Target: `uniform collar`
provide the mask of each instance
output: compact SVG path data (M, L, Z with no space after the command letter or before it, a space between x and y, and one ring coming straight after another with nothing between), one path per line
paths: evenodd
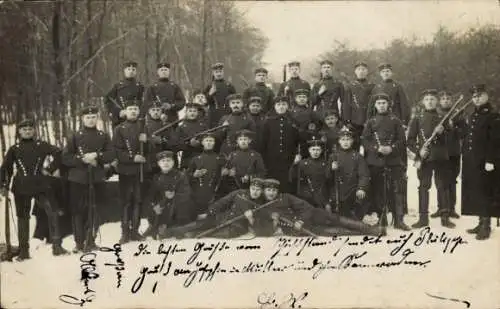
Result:
M488 102L480 106L476 107L475 108L475 112L478 113L486 113L490 111L491 109L491 104Z
M366 78L362 78L360 79L356 79L357 82L362 83L366 82L368 80Z

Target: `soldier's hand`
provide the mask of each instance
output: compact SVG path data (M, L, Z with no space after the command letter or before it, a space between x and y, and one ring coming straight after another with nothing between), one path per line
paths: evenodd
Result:
M330 204L326 204L328 205L325 205L325 210L330 213L332 213L332 206Z
M247 175L243 176L241 179L242 183L247 183L249 180L249 176Z
M134 156L134 162L137 163L146 163L146 158L143 156L139 154L138 154Z
M377 149L377 150L379 153L384 154L384 146L379 146Z
M229 126L229 122L226 120L225 120L222 125L223 126Z
M385 154L387 155L391 154L393 150L391 146L385 146Z
M361 146L360 145L359 152L363 157L365 153L364 147L362 146Z
M155 144L161 144L163 142L161 137L156 135L154 135L151 137L151 141Z
M356 191L356 198L360 200L364 199L366 196L366 192L364 190L360 189Z
M117 168L118 166L118 160L116 159L112 161L110 165L114 168Z
M230 177L234 177L236 175L236 171L235 168L233 168L228 171L230 172L228 172Z
M275 212L273 212L272 214L271 212L271 217L273 221L276 221L274 222L278 221L280 216L279 217L279 213Z
M200 145L200 144L199 140L195 138L191 138L190 143L190 144L192 147L196 147Z
M417 170L420 169L422 162L420 160L416 160L414 163L414 166Z
M287 95L288 91L289 93L290 88L287 84L284 89L284 94Z
M433 130L438 134L442 134L444 131L444 127L443 125L439 125Z
M333 161L331 165L331 169L335 171L336 170L337 170L339 166L338 167L338 162L334 161Z
M42 174L45 176L51 176L51 174L48 170L44 168L43 170L42 168Z
M193 174L193 177L198 178L203 176L204 174L202 170L197 169Z
M124 110L120 110L119 115L120 118L125 118L126 116L126 111Z
M322 96L321 95L326 91L326 86L323 84L322 84L318 91L318 95Z
M249 219L249 220L253 218L253 214L252 210L247 210L244 212L244 216L248 219Z
M201 220L206 219L208 215L205 213L201 214L200 213L197 217L197 220Z
M163 224L159 226L158 229L158 234L160 235L164 235L166 234L167 226L166 224Z
M57 168L52 174L52 176L56 178L60 178L61 177L60 172L59 168L58 170Z
M229 174L229 170L227 168L223 168L221 171L221 175L223 176L227 176Z
M140 133L139 136L139 141L144 143L147 142L147 135L144 133Z
M293 165L294 164L298 164L301 160L302 159L300 154L297 154L294 159Z
M489 172L494 170L495 168L494 164L492 163L486 162L485 165L485 170Z
M294 229L299 230L301 230L304 223L303 221L299 220L297 221L295 221L294 224Z
M448 120L448 125L450 128L454 128L455 124L453 120L451 119Z
M168 116L167 115L163 113L162 115L161 113L160 119L162 122L166 122L168 120Z
M155 214L159 215L163 212L163 208L158 204L156 204L155 206L154 204L153 210L155 213Z
M429 150L425 147L421 149L419 153L420 157L420 158L424 159L427 158L428 154L429 156Z
M65 214L63 210L59 209L58 211L57 209L57 215L61 217L61 216L65 216L63 215Z
M97 167L98 165L98 164L97 160L93 159L95 160L90 160L89 164L94 167Z
M168 190L164 192L165 197L168 199L173 199L175 195L175 191L172 191Z
M215 84L212 84L212 85L209 91L209 95L211 96L215 94L216 93L216 89Z

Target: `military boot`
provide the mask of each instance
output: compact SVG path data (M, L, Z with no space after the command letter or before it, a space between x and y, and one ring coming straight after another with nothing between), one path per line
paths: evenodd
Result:
M122 233L121 237L119 241L120 244L124 244L129 242L130 240L130 229L127 227L122 227Z
M442 213L441 215L441 210L439 209L437 210L429 216L431 217L429 218L436 218L441 217Z
M52 247L52 254L55 256L66 255L70 253L62 247L61 244L53 244Z
M485 217L483 218L482 219L482 223L476 235L476 239L479 240L484 240L489 239L491 232L491 221L489 217Z
M454 228L457 226L452 222L450 221L449 216L447 213L443 213L441 216L441 225L444 227L450 228Z
M442 204L441 221L441 225L448 228L454 228L456 225L452 222L449 220L450 198L450 191L447 187L446 189L442 189Z
M395 208L393 222L394 220L394 228L397 229L405 231L409 231L412 229L407 225L405 224L404 219L404 198L402 194L396 193L395 199L395 203L394 208Z
M29 246L29 219L27 218L22 218L18 217L18 227L19 249L19 254L17 258L18 261L22 261L28 259L30 259Z
M456 209L456 183L454 182L450 187L450 196L449 194L450 200L450 208L449 217L452 218L456 219L460 218L460 215L456 212L455 207Z
M412 228L420 228L425 227L429 225L428 207L429 201L429 191L419 190L419 221L412 225Z
M466 229L467 233L472 234L477 234L482 224L483 219L480 216L479 219L478 225L471 229Z

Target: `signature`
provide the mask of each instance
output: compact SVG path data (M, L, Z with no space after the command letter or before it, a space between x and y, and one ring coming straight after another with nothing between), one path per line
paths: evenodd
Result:
M97 254L92 252L84 254L80 257L80 266L81 274L80 281L82 281L85 289L83 293L84 296L79 298L71 295L63 294L59 296L59 300L62 302L73 305L78 305L82 308L85 303L91 303L95 298L96 291L89 287L89 281L97 279L100 275L97 273L96 268L97 268L95 260Z
M307 298L309 294L308 292L304 292L296 296L294 293L290 293L283 295L280 298L275 292L271 293L263 292L257 296L257 302L260 306L261 309L272 308L302 308L302 302Z
M101 252L113 252L116 258L116 259L115 263L106 263L103 265L108 266L113 266L116 271L117 283L116 287L119 288L121 285L122 274L121 272L125 270L125 263L122 259L120 255L122 251L121 245L118 243L113 245L113 248L103 247L99 248Z
M466 308L470 308L471 304L469 301L457 299L455 298L447 298L439 296L437 296L430 294L426 292L425 294L430 297L443 300L447 300L455 302L464 303L466 307Z

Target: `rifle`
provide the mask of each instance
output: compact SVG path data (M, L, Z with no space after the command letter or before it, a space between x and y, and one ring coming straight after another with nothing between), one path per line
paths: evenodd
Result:
M85 242L87 246L94 241L96 236L98 227L97 222L97 207L95 199L95 189L93 180L93 169L92 165L88 165L88 183L89 187L88 198L89 207L88 212L88 222L87 224L89 228L87 232L86 242Z
M6 245L5 252L3 252L0 258L0 261L12 261L13 257L19 255L19 248L17 247L12 247L11 241L10 228L10 213L11 201L9 197L5 195L5 231Z
M123 106L120 106L116 100L111 97L107 96L106 96L119 110L123 109ZM105 93L105 91L100 87L89 77L88 80L91 84L97 87L101 92Z
M142 184L144 181L144 163L141 162L140 165L140 183ZM143 117L143 119L139 119L141 127L140 134L145 134L145 131L146 121ZM139 151L141 156L144 156L144 142L142 141L139 142L140 149Z
M300 230L304 232L310 236L316 237L320 237L318 235L308 229L301 227ZM282 221L288 225L293 226L294 224L295 223L286 218L280 216L278 219Z
M335 172L334 180L335 182L335 212L338 213L340 209L340 181L339 172L338 170L340 167L338 163L338 159L336 146L334 146L333 151L334 149L334 153L333 158L337 160L334 161L337 162L337 169Z
M204 134L210 133L226 127L230 125L221 125L213 128L202 131L188 138L184 139L184 142L187 142L194 138L196 138Z
M463 106L456 110L456 112L452 115L450 116L449 121L451 121L456 117L462 113L472 102L472 100L469 100L468 102L463 105Z
M301 176L299 163L297 163L297 190L296 188L297 195L300 191L300 188ZM301 151L300 142L299 145L297 147L297 154L300 155Z
M173 122L169 123L162 127L152 133L152 136L154 136L170 128L184 120L183 118L181 119L179 119Z
M381 217L379 220L379 224L383 227L387 227L388 223L388 216L387 218L388 210L388 198L387 198L389 187L389 168L385 165L384 164L383 175L383 180L384 184L383 193L383 205Z

